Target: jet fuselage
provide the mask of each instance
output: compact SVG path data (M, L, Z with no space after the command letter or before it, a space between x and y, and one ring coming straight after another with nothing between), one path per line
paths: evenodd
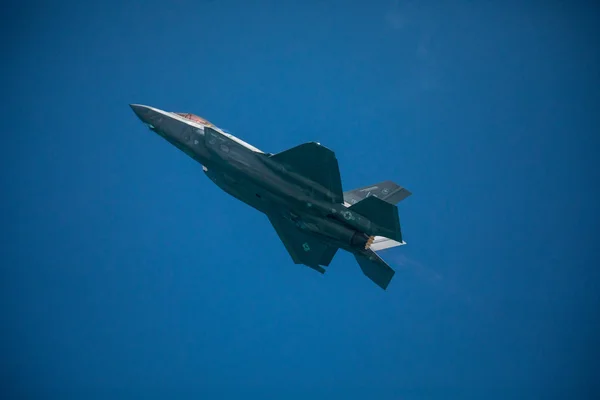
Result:
M403 245L402 235L396 203L409 196L410 192L390 180L347 192L343 192L337 159L332 151L316 142L305 143L276 154L265 153L196 115L170 112L147 106L131 104L133 111L149 128L202 165L205 174L224 191L266 215L295 263L303 264L323 274L339 248L352 252L364 274L381 288L386 289L395 272L373 250Z
M290 170L261 151L204 120L194 121L180 114L168 112L151 107L140 105L131 105L134 112L149 128L202 165L207 176L218 186L227 193L265 214L277 213L290 220L300 229L318 236L332 245L354 252L366 252L365 245L370 238L365 232L372 228L372 222L350 210L341 203L335 203L334 194L320 185Z

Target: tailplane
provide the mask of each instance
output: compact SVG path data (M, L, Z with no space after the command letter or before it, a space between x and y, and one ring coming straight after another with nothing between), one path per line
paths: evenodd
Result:
M367 277L380 287L385 290L388 286L395 273L393 269L373 251L369 251L367 254L355 253L354 255L363 273Z
M368 186L363 187L348 191L343 193L344 201L349 205L355 204L365 198L372 196L377 197L391 204L396 204L408 197L413 193L392 181L388 180Z
M407 244L405 241L400 242L380 236L375 236L373 242L369 248L374 251L380 251L400 246Z

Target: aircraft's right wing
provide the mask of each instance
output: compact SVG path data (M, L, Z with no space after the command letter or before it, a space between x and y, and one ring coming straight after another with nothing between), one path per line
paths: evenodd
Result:
M319 265L328 266L336 253L338 249L322 242L317 238L307 234L296 227L294 223L278 215L273 214L268 216L278 235L291 257L295 264L304 264L323 274L326 270Z

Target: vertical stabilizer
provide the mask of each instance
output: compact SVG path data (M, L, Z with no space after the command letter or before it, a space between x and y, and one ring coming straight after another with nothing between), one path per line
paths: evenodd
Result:
M400 243L403 241L401 231L397 206L380 199L376 197L370 196L349 207L349 209L365 217L375 225L374 231L366 232L371 235L381 236L392 239Z

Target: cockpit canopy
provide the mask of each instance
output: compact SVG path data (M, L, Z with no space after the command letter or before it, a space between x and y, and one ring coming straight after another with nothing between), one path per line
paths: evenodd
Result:
M174 114L178 115L182 117L190 120L197 123L207 126L215 126L207 120L194 114L190 113L181 113L175 112Z

